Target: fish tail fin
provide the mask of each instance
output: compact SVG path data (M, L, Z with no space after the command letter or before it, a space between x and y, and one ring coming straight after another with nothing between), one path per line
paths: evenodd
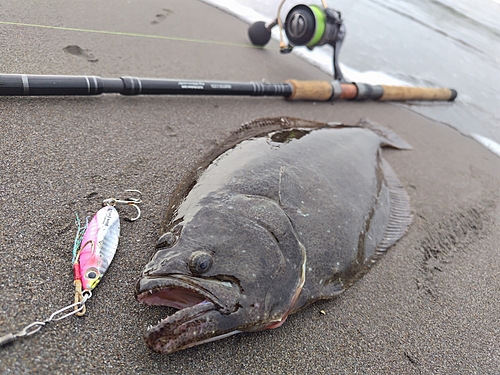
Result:
M382 239L377 246L374 257L377 258L386 252L386 250L402 237L411 223L413 218L410 207L410 201L409 197L395 173L387 162L382 157L381 161L381 165L389 191L390 203L390 217Z
M382 142L382 146L386 146L391 147L398 149L405 150L411 150L412 146L394 132L388 128L384 127L377 123L366 118L361 118L356 126L362 127L370 130L377 134L381 138Z

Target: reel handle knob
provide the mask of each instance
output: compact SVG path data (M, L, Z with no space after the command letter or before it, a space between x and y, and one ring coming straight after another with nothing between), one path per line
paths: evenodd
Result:
M254 23L249 27L248 31L248 35L250 40L253 45L258 46L264 46L268 43L271 38L271 32L262 20Z

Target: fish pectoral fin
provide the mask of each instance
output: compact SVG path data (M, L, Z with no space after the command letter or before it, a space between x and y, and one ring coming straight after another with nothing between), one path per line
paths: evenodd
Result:
M323 285L320 291L320 296L318 296L322 299L329 299L334 297L337 296L343 292L346 288L341 280L339 279L340 280L335 280L328 282L324 284Z
M320 300L324 300L331 299L339 295L345 291L346 287L343 282L339 278L333 279L328 280L319 284L312 286L312 290L307 289L303 289L303 293L299 296L296 303L294 307L290 313L293 313L314 302Z
M303 189L300 185L299 178L295 174L291 168L281 165L279 173L279 187L278 191L279 199L279 203L282 208L286 210L289 209L293 209L297 210L299 207L298 202L295 202L292 197L301 196L297 193Z
M390 204L390 216L385 230L381 240L377 245L375 252L375 255L379 255L383 253L392 245L402 237L411 223L413 218L411 213L409 197L395 173L387 162L381 157L381 166L389 192Z
M388 128L384 127L377 123L366 118L361 118L356 125L357 126L368 129L378 135L381 139L382 146L390 147L402 150L411 150L412 146L394 132Z

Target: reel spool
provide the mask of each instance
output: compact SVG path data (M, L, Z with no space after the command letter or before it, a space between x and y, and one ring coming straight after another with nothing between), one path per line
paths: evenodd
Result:
M285 53L290 53L295 46L304 46L311 50L318 46L327 44L333 46L333 66L334 78L340 81L344 81L338 62L338 56L341 45L345 36L345 28L340 12L327 8L326 4L323 0L323 10L321 7L314 5L309 6L301 4L294 6L288 13L283 24L280 17L281 9L286 0L283 0L279 5L277 17L273 22L266 26L265 22L259 21L251 25L248 31L249 38L252 43L257 46L264 46L270 41L272 28L278 25L280 32L280 52ZM285 44L283 38L283 29L288 40L288 44Z

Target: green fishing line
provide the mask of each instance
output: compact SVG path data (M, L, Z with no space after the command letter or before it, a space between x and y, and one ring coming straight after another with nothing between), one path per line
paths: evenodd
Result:
M220 45L226 46L250 48L261 48L249 44L233 43L229 42L215 41L178 37L157 35L136 33L112 31L100 30L86 29L65 27L33 24L14 22L0 21L0 24L6 25L30 27L50 29L66 31L80 32L124 36L166 40L197 43Z

